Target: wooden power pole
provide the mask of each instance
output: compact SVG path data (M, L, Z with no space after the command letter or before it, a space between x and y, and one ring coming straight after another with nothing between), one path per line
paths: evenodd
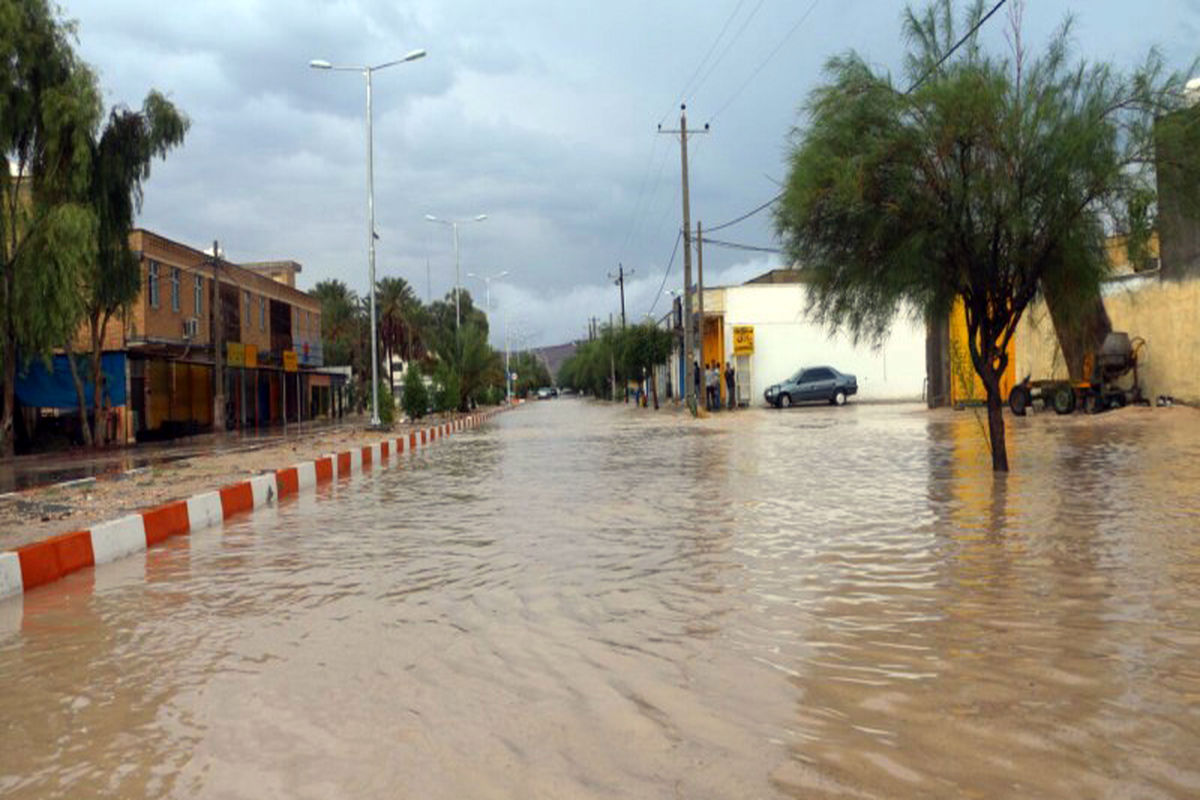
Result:
M698 406L693 373L693 362L695 358L695 351L692 334L691 293L691 252L690 207L687 152L688 134L708 133L709 127L706 122L703 131L695 130L689 131L687 127L686 104L681 104L680 128L676 130L664 130L659 126L660 133L680 134L681 150L682 211L682 233L684 241L684 292L683 296L684 328L685 396L690 407L695 410Z

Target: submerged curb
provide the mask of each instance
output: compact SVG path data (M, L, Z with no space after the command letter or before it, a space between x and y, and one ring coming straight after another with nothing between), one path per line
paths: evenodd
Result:
M473 428L505 408L473 413L452 421L342 452L329 454L273 471L269 471L237 483L95 525L90 528L58 535L11 551L0 552L0 598L29 591L80 570L133 555L174 536L216 526L235 515L265 506L332 480L363 472L367 468L386 464L391 456L416 451L456 432Z

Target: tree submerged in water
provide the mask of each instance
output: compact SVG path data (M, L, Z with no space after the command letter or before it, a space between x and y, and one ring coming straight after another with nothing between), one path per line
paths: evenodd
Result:
M846 327L857 339L881 341L898 312L908 308L928 320L946 318L957 298L965 308L970 361L985 386L993 470L1008 471L1000 380L1008 365L1007 350L1025 308L1044 292L1082 306L1096 301L1106 271L1105 236L1116 228L1141 236L1154 217L1145 211L1154 186L1154 121L1183 105L1184 73L1167 74L1158 53L1150 52L1142 66L1125 76L1108 65L1070 62L1070 19L1059 28L1041 55L1030 60L1021 41L1019 4L1013 4L1008 56L988 55L980 46L977 32L985 14L981 2L972 3L957 26L952 0L939 0L920 13L907 9L902 24L910 49L906 59L907 91L852 52L827 62L828 83L812 92L807 105L808 127L795 131L785 192L775 222L788 254L811 277L811 311L830 327ZM1181 165L1188 173L1200 176L1195 165Z

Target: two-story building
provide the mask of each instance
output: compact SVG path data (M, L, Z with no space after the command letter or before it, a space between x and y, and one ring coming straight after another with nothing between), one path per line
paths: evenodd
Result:
M130 245L141 265L141 291L128 310L110 320L102 347L106 407L110 408L117 441L152 440L214 430L214 414L224 414L225 428L243 430L301 421L332 414L337 404L336 389L341 376L322 370L320 301L295 287L295 276L302 266L292 260L239 265L141 228L131 233ZM36 364L18 387L18 399L26 406L57 410L64 418L77 402L65 357L58 356L50 373ZM222 373L224 405L216 409L217 373ZM86 330L81 332L77 345L80 352L88 351Z

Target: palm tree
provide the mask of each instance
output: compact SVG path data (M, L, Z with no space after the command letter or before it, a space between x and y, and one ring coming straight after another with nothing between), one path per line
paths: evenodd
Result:
M397 355L406 360L411 357L405 344L411 337L410 331L413 325L412 308L416 298L409 284L401 277L386 277L377 282L376 296L380 343L385 353L390 385L394 386L394 373L393 358Z

